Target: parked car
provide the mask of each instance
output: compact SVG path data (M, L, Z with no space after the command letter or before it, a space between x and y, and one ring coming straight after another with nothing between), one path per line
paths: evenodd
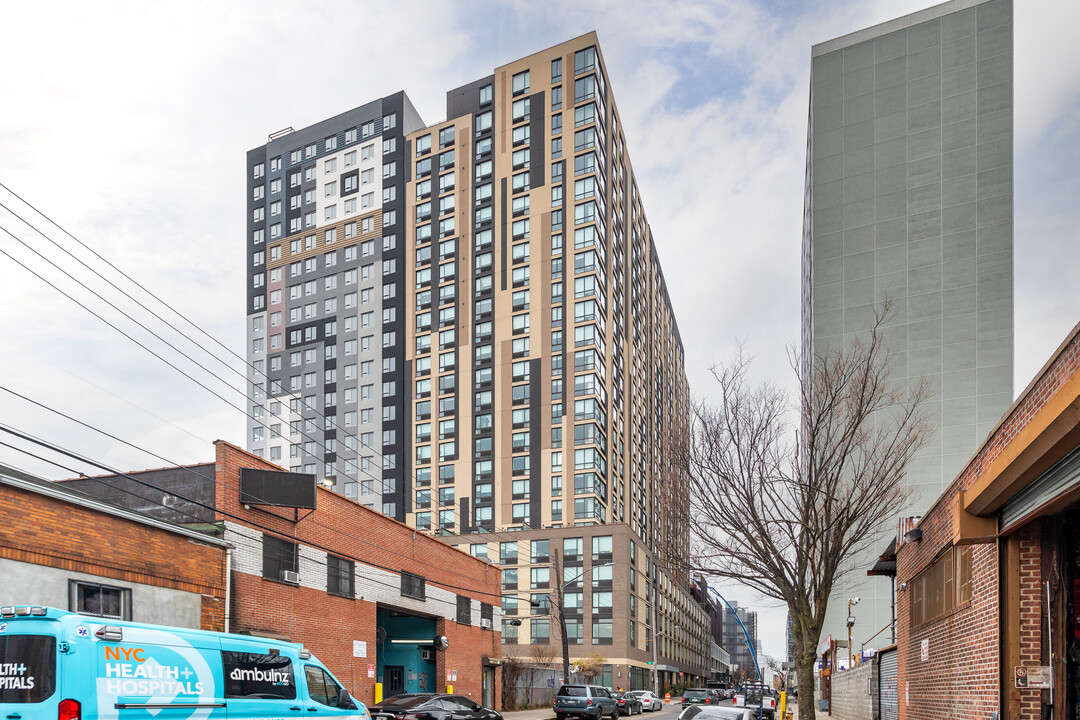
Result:
M682 697L682 707L686 707L695 704L711 704L712 700L711 691L703 688L691 688L685 690Z
M743 707L755 710L760 707L764 716L770 718L774 717L777 709L778 699L775 691L768 687L760 684L753 684L747 683L736 693L734 701L735 707Z
M393 696L368 707L372 720L452 720L502 720L500 713L476 703L466 696L434 693L411 693Z
M609 717L614 720L619 717L620 711L617 701L606 688L594 685L578 684L564 684L557 690L553 710L558 720L564 720L571 717L589 718L593 720L598 720L603 717Z
M643 711L643 705L639 698L628 692L621 691L613 693L613 697L616 699L620 714L628 715L641 714Z
M642 690L638 691L632 691L629 693L635 696L641 701L643 709L647 711L657 711L663 708L663 700L651 691L647 690Z

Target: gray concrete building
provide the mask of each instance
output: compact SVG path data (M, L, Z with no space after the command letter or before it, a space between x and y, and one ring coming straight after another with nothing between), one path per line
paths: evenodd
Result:
M1013 399L1013 226L1012 222L1013 32L1011 0L956 0L813 46L803 250L802 338L804 353L818 353L869 327L876 306L885 296L896 300L898 311L887 329L895 356L895 379L913 383L926 377L934 394L927 405L936 433L931 444L916 457L905 480L916 492L906 515L921 515L962 467ZM823 636L846 637L845 612L847 599L861 596L852 633L855 650L891 622L891 583L864 576L874 559L868 557L833 594ZM887 645L892 633L885 631L866 647Z

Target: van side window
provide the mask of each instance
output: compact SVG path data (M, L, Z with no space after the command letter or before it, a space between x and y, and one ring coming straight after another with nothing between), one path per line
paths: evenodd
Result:
M7 634L0 636L0 705L41 703L53 695L56 687L56 639L49 635Z
M222 651L222 659L226 698L291 699L297 698L292 663L288 656Z
M313 701L332 707L338 707L340 688L334 680L323 671L320 667L312 665L305 665L305 672L308 688L308 694Z

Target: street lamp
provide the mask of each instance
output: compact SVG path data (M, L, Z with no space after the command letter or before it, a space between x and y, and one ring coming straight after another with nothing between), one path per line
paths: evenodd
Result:
M851 636L852 638L852 628L855 622L855 617L852 615L851 608L861 600L861 597L854 597L856 598L849 599L847 605L847 626L849 657L849 662L848 669L853 668L853 652Z

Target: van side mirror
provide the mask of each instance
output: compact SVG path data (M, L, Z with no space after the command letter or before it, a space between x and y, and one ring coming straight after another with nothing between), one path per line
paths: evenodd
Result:
M337 706L342 709L349 709L353 710L358 709L357 706L346 689L342 687L339 691Z

